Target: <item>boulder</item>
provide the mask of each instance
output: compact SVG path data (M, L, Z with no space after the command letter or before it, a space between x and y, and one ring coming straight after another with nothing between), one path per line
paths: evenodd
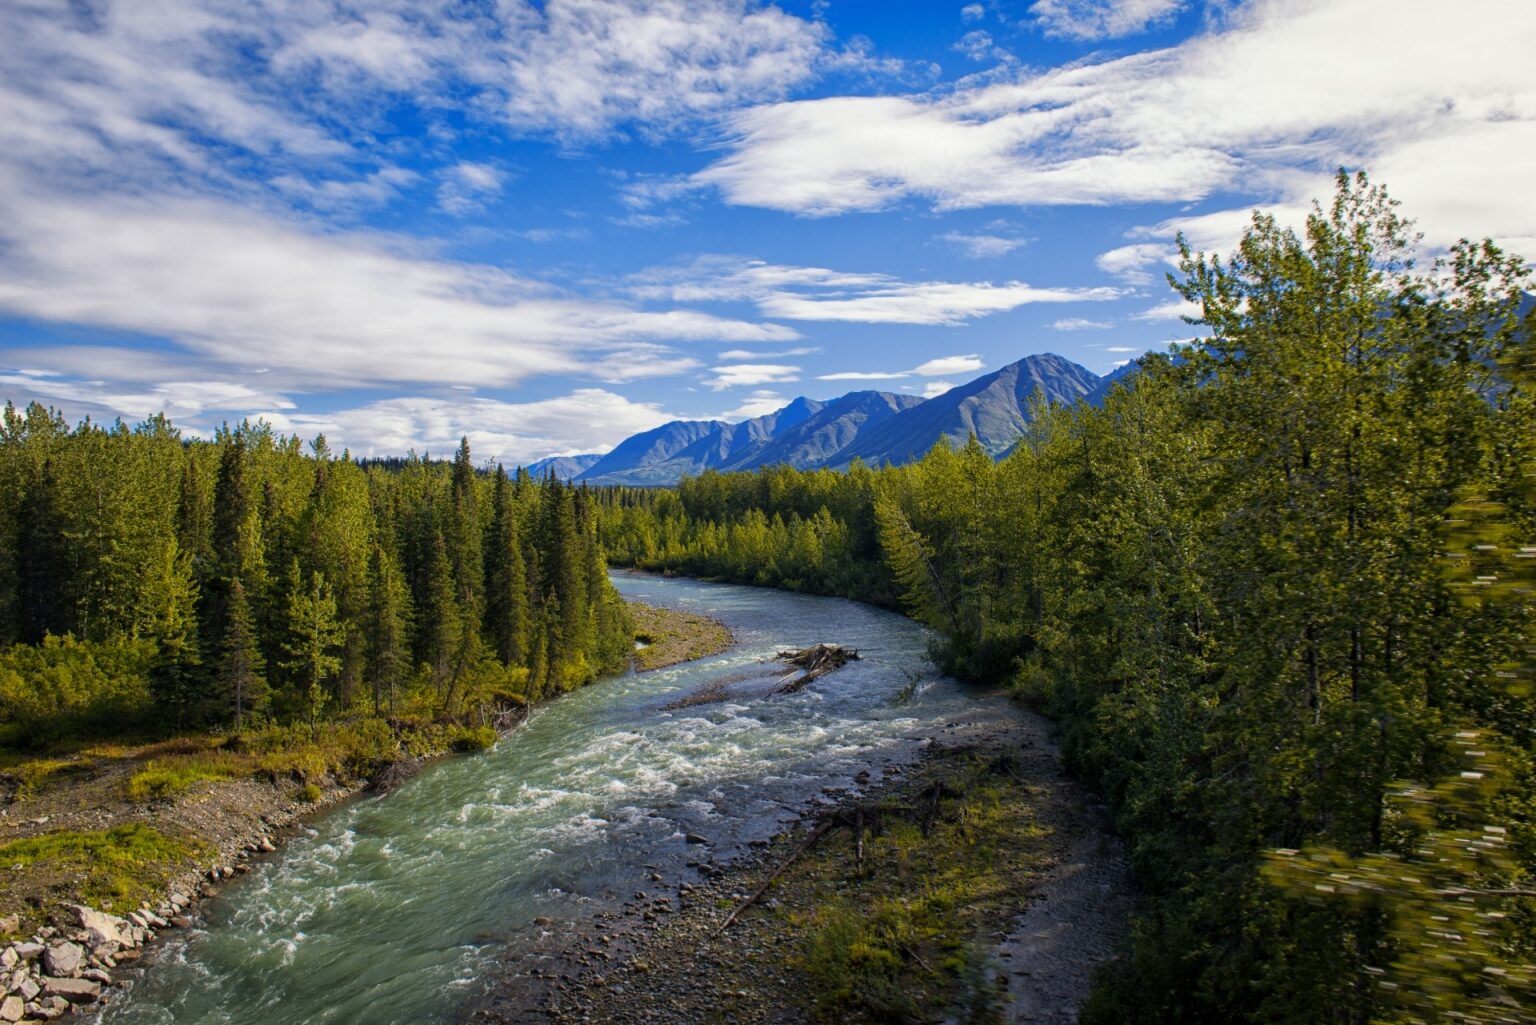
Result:
M12 914L0 918L0 933L15 933L19 931L20 927L20 919L19 914Z
M0 1000L0 1022L16 1022L21 1020L25 1013L25 1002L21 997L12 995Z
M19 956L13 948L8 946L4 950L0 950L0 969L4 969L8 970L15 967L21 960Z
M85 931L92 947L105 946L120 947L132 943L128 932L129 923L121 918L80 905L72 907L81 928Z
M12 947L22 961L30 961L35 959L44 951L44 946L40 943L27 942L16 944Z
M26 975L14 985L13 991L27 1001L35 1000L41 991L40 987L31 975Z
M71 975L81 967L85 959L85 952L79 945L69 941L58 941L49 946L42 955L42 964L48 975L62 977Z
M62 998L72 1004L85 1004L92 1003L99 999L101 992L101 984L92 980L84 979L44 977L43 982L43 992L49 996Z

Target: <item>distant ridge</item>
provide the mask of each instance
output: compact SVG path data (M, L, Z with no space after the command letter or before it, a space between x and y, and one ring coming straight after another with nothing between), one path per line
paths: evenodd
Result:
M554 456L541 459L529 464L525 468L531 477L541 478L553 471L557 479L570 480L578 476L603 457L599 454L580 454L569 456Z
M598 485L666 486L709 469L740 472L783 463L799 469L846 468L856 457L871 465L900 464L919 458L941 440L958 446L974 433L987 452L1001 458L1025 431L1029 398L1038 391L1051 403L1070 405L1081 400L1100 402L1109 382L1129 371L1123 367L1105 379L1057 354L1032 355L930 399L879 391L856 391L826 402L800 397L777 411L734 424L719 420L674 421L630 437L601 457L563 457L568 460L592 459L574 478L577 482ZM559 476L575 464L546 460Z

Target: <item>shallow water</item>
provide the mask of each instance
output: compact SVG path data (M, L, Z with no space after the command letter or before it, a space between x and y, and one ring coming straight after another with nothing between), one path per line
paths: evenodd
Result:
M730 626L738 642L728 653L665 670L608 679L539 707L529 722L482 755L441 760L388 797L359 799L320 815L284 848L202 907L206 923L159 944L141 976L100 1015L111 1025L345 1023L417 1025L451 1020L498 954L536 947L547 935L532 919L548 916L558 931L625 900L656 870L675 880L700 850L682 839L690 831L710 838L716 858L774 833L825 786L850 786L857 771L907 759L934 725L977 712L978 697L938 673L926 659L924 631L903 617L847 601L694 581L616 574L613 581L627 597L713 615ZM793 695L769 694L785 667L767 662L777 650L820 641L849 644L865 657ZM665 712L662 706L722 678L731 679L725 701Z

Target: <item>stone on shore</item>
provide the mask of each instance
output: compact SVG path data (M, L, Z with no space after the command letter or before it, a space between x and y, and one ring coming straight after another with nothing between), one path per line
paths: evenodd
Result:
M68 941L58 941L47 948L42 957L43 966L48 975L59 977L70 976L80 968L85 958L85 951L78 944Z
M134 945L129 923L125 920L82 905L76 905L72 907L80 927L85 931L92 947L108 946L115 947L130 946Z
M43 982L43 991L50 996L60 997L72 1004L81 1004L92 1003L99 999L102 989L101 984L92 980L82 979L44 977Z
M20 1021L25 1013L25 1001L19 996L12 995L4 998L0 1003L0 1020L7 1023Z

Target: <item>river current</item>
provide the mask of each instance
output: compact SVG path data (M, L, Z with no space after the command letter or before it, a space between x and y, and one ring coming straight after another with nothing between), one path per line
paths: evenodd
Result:
M99 1018L110 1025L286 1025L333 1023L398 1025L446 1022L479 990L495 958L530 951L648 887L651 874L688 879L702 848L684 841L689 832L709 838L711 856L721 859L775 833L828 787L854 787L856 773L911 759L922 738L963 713L975 720L978 700L1008 714L1001 697L983 697L940 675L926 658L923 628L900 616L848 601L761 589L616 573L613 582L629 598L713 615L731 627L737 642L727 653L664 670L607 679L536 708L532 718L484 754L440 760L386 798L362 797L319 815L286 845L205 904L197 927L167 936ZM793 694L771 693L785 666L770 661L776 651L822 641L857 647L863 658ZM727 700L671 710L662 707L724 680Z

